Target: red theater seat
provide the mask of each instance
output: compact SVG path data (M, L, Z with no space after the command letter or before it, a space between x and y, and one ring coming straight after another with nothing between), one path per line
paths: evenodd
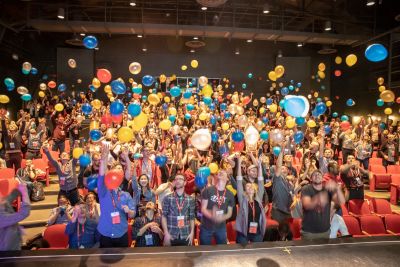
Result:
M236 242L236 234L235 225L235 221L231 221L226 224L227 231L227 237L229 244L235 244Z
M341 207L343 215L349 215L349 212L347 206L344 204L342 204Z
M363 200L353 199L349 201L348 206L349 209L348 210L350 215L358 216L365 215L369 215L372 213L369 205L368 200Z
M387 232L393 234L400 235L400 215L392 214L390 214L385 216L385 224Z
M383 162L382 164L382 158L379 158L373 157L369 159L369 170L370 170L372 165L378 165L382 166Z
M368 236L393 236L393 234L387 233L383 222L381 218L377 216L373 215L366 215L360 217L359 216L361 229L364 234Z
M302 219L296 218L297 219L293 219L290 223L290 228L292 232L293 236L293 240L301 240L301 235Z
M387 168L387 173L392 175L395 174L400 174L400 165L388 165Z
M60 249L64 249L68 247L69 238L68 237L65 233L65 231L66 225L62 224L55 224L57 225L52 225L46 228L44 232L43 237L49 244L51 248L55 249L56 248Z
M15 172L13 168L2 168L4 169L0 169L0 178L3 179L13 179L15 176Z
M392 176L392 180L390 188L390 203L396 206L400 197L400 174L393 174Z
M34 159L33 158L32 163L36 169L40 169L43 173L38 175L37 178L37 180L44 181L46 181L46 186L49 186L50 179L49 178L49 170L48 163L45 161L41 159Z
M386 173L386 170L384 166L380 165L371 165L371 171L373 174L371 179L370 180L370 191L374 192L376 188L377 189L389 189L390 187L391 179L391 175Z
M392 211L392 209L389 202L385 199L374 198L370 200L371 208L372 206L372 211L377 214L383 215L394 214L399 214L396 212Z
M346 214L343 218L348 229L350 235L351 235L354 237L366 236L362 233L359 223L359 222L355 217L351 216L346 216Z

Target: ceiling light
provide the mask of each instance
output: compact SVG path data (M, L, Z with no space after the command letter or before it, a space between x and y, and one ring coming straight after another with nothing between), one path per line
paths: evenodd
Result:
M239 49L237 48L235 51L235 55L239 55L240 53Z
M324 30L327 31L331 31L332 29L332 25L331 21L326 21L325 24Z
M206 11L207 9L207 7L203 6L202 5L201 10Z
M13 52L12 57L14 60L18 60L19 58L20 57L16 54L14 53Z
M371 6L375 5L376 1L374 0L367 0L366 6L367 4L367 6Z
M192 38L194 39L192 40L196 40L200 39L196 36Z
M129 5L133 7L136 6L136 2L137 1L131 0L129 4Z
M263 8L263 12L264 14L268 14L270 12L269 5L266 3Z
M142 51L145 52L147 52L147 49L146 45L143 45Z
M196 50L192 49L191 48L190 53L195 53L195 51Z
M277 57L279 58L283 57L283 54L281 50L279 50L278 53Z
M144 36L142 34L138 34L137 36L138 38L142 38Z
M87 34L83 33L80 33L80 36L85 36Z
M252 39L248 39L247 42L248 43L252 43L254 41Z
M297 42L297 47L302 47L303 45L303 43L299 42L298 44Z
M65 17L65 12L64 8L59 8L58 11L57 17L60 19L64 19Z
M95 47L95 50L99 50L99 47Z

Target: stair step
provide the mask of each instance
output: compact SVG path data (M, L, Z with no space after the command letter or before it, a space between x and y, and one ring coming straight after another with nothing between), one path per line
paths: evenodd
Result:
M26 221L22 221L18 224L20 225L27 229L35 227L42 227L46 226L47 222L47 219L45 219L43 220Z
M58 198L58 194L50 194L50 195L45 192L45 200L37 202L31 202L31 210L36 210L45 209L47 210L56 207L58 202L57 200Z
M23 242L23 244L26 244L26 241L30 239L36 235L43 232L45 228L44 226L37 226L39 227L24 228L25 235L22 236Z

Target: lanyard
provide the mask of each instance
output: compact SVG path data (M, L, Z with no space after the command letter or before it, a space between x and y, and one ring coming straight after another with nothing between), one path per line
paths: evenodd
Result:
M181 212L184 206L185 201L185 197L183 194L183 200L181 204L179 204L178 198L176 193L174 193L174 195L176 203L178 210L180 216L181 214Z
M116 205L114 198L113 192L111 191L112 204L113 204L115 210L117 208ZM120 197L119 190L117 194L118 198L118 204L120 201Z
M219 210L225 198L226 191L226 187L225 189L222 197L220 197L219 193L218 188L214 187L216 188L217 199L217 203Z
M253 220L254 223L255 219L255 204L254 199L251 203L250 201L249 204L252 210Z
M77 224L77 231L78 245L79 248L80 244L80 236L81 236L79 231L79 227L80 223L78 221ZM84 233L84 224L82 224L82 236Z
M359 176L360 172L358 169L354 170L350 169L350 173L351 177L355 178Z

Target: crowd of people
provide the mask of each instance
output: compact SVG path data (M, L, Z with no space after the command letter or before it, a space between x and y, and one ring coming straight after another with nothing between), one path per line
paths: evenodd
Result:
M329 110L317 117L312 117L311 110L304 120L299 119L294 126L287 123L291 119L279 103L283 96L277 95L256 99L237 92L226 96L219 85L209 97L194 90L190 98L170 97L169 93L153 93L147 97L140 94L124 95L105 101L94 99L92 94L81 94L78 98L64 97L31 101L14 122L7 117L5 108L0 110L2 142L1 157L5 162L6 167L15 169L23 204L17 212L10 211L6 194L0 197L0 235L11 244L0 249L17 249L20 241L15 224L29 213L29 194L38 171L31 163L30 159L45 158L54 166L60 187L57 207L52 210L47 225L66 224L66 233L69 237L69 248L114 247L128 247L129 234L135 242L135 247L227 244L227 224L234 222L237 243L291 240L290 221L294 218L302 218L301 239L312 240L334 238L348 235L341 213L341 205L351 199L364 199L364 184L369 180L368 161L375 149L386 165L398 164L400 128L391 121L380 122L368 116L355 125L344 123ZM116 114L114 102L123 103L122 113ZM250 127L257 130L256 137L245 134ZM84 123L91 126L89 134L84 135ZM198 137L198 131L205 129L209 133ZM59 160L55 159L51 150L59 152ZM319 101L313 99L310 104L313 108ZM22 158L27 159L25 167L21 167ZM82 155L89 158L89 162L82 161ZM66 152L66 142L70 143L70 150ZM249 138L256 138L256 143L251 143ZM272 227L271 220L278 223Z

